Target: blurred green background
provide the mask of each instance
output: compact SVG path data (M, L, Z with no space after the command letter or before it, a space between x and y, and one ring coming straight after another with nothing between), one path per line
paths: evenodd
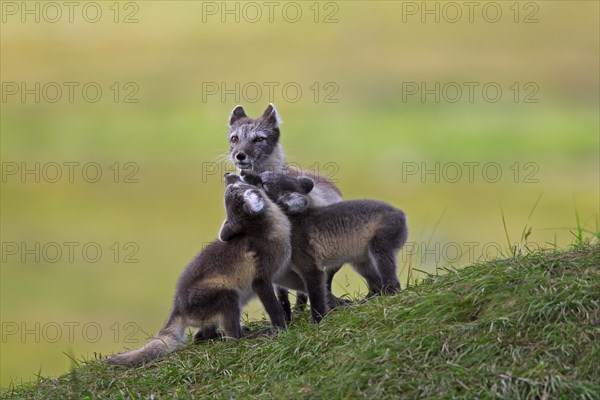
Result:
M76 3L71 16L66 5L57 11L43 2L27 2L34 14L25 13L23 2L2 2L1 50L2 265L1 270L1 385L67 372L75 360L137 346L159 329L170 309L175 283L184 266L204 244L215 239L223 217L221 176L225 169L227 118L234 105L243 103L249 115L257 117L272 100L283 118L282 137L289 161L336 178L346 198L378 198L400 207L409 215L410 242L398 262L403 286L424 276L415 269L431 272L446 265L461 266L508 249L501 213L511 242L519 242L523 228L531 226L530 246L566 246L572 242L577 213L585 229L598 232L599 184L599 3L586 1L476 3L470 14L466 3L368 1L275 3L274 9L262 2L98 2L84 10L87 3ZM335 279L336 293L364 294L362 279L346 267ZM261 308L255 302L247 309L249 318L261 318ZM22 175L23 169L35 169L38 162L40 172ZM97 86L103 91L97 102L92 102ZM530 220L529 215L538 197L542 196ZM23 96L21 84L34 91ZM98 167L103 176L93 181ZM93 263L98 247L103 254ZM55 162L62 168L57 180ZM71 183L68 165L74 165ZM503 94L495 101L497 87ZM67 85L74 87L72 100Z

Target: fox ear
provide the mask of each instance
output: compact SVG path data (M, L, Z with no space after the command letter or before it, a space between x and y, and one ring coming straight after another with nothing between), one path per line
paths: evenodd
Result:
M260 213L264 209L265 205L264 199L262 198L256 190L249 189L244 192L243 196L246 210L250 213L255 214Z
M241 179L238 175L230 173L225 173L224 176L224 181L226 186L227 186L236 182L240 181Z
M298 178L297 178L303 190L304 190L304 194L307 194L311 192L314 187L314 181L309 178L305 177L300 177Z
M238 104L232 111L230 115L229 122L229 127L230 127L237 121L242 118L247 118L247 116L242 106Z
M251 170L245 169L240 172L240 174L244 182L254 186L258 186L262 184L262 180L260 174L257 173Z
M308 198L304 195L297 193L289 193L284 195L279 199L278 203L282 208L285 211L290 214L295 214L300 213L304 211L308 208Z
M275 126L273 127L278 127L282 122L282 121L275 107L272 103L270 103L264 112L262 116L263 119L269 124Z
M228 241L240 231L238 230L233 228L231 224L226 220L225 220L221 228L218 236L220 240L224 242Z

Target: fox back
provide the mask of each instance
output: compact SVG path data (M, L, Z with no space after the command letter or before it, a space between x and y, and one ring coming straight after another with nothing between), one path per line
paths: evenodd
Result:
M267 194L288 216L292 224L292 262L296 265L312 265L322 269L328 266L346 262L352 263L356 270L367 279L370 291L392 293L401 288L396 275L396 256L408 238L408 229L404 212L386 203L374 200L354 200L340 202L321 207L311 206L307 195L313 190L314 184L309 178L291 176L286 174L267 172L260 174L245 172L242 179L263 189Z
M403 212L386 203L373 200L349 200L321 207L307 208L303 211L289 215L292 225L292 247L305 249L305 251L296 253L293 258L308 256L316 264L326 266L342 263L357 263L370 262L371 250L374 241L386 247L389 252L398 252L406 240L406 218Z

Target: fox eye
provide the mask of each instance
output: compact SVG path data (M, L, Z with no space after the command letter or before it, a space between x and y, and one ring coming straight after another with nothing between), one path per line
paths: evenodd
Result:
M238 141L239 140L237 135L233 135L230 139L231 143L236 144Z
M256 137L254 140L255 143L261 142L265 140L263 137Z

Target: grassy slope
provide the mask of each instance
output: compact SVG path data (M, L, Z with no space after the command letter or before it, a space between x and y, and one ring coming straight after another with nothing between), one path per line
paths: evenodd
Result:
M92 361L59 378L45 379L34 386L24 386L2 392L2 396L20 398L137 398L206 397L237 398L260 395L267 398L384 398L425 396L431 397L574 398L600 398L600 245L580 245L567 252L542 252L479 264L430 279L393 297L374 299L365 304L332 313L318 327L308 324L304 313L286 333L270 338L192 345L166 359L135 369L114 368Z

